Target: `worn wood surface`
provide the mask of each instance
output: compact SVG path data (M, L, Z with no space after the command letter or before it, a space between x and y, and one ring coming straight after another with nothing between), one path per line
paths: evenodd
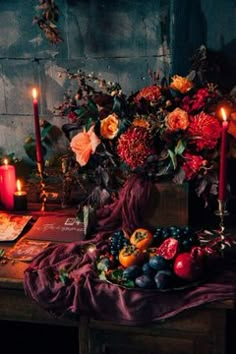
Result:
M74 340L78 343L79 353L69 353L72 354L117 354L122 352L132 354L140 354L145 352L149 354L179 354L198 354L200 348L202 354L230 354L235 352L228 351L226 343L227 341L227 331L232 332L233 320L236 316L231 316L231 322L229 322L228 312L234 313L234 301L217 302L204 306L185 311L171 319L144 326L132 327L104 321L97 321L91 318L81 315L74 317L56 318L42 309L37 303L35 303L25 295L23 285L24 270L29 264L22 262L8 262L5 264L0 264L0 320L11 322L26 323L72 327L77 329ZM7 243L4 247L12 247L14 243Z

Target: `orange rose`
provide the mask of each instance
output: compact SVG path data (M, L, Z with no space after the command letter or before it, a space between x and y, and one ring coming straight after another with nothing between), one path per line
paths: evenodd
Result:
M180 92L183 94L188 92L193 86L193 83L187 79L187 78L176 75L173 78L172 76L172 81L170 85L171 88Z
M172 132L174 132L178 130L186 130L189 125L189 121L188 114L187 112L179 108L176 108L175 110L168 114L165 120L166 125L168 129Z
M92 153L93 154L94 153L97 147L100 143L101 142L94 132L94 126L92 126L89 130L88 132L83 131L74 136L71 141L70 146L72 150L75 154L76 156L76 160L81 166L85 166L89 160Z
M117 136L119 129L119 121L118 116L114 113L112 113L100 122L101 123L100 130L101 136L105 138L106 139L112 139Z
M148 129L150 125L148 121L146 120L144 119L146 118L134 118L133 125L133 126L137 127L141 127L146 128Z

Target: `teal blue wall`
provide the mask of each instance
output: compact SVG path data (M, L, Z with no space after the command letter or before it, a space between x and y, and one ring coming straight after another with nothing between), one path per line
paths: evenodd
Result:
M0 154L13 152L24 157L23 142L28 135L34 134L32 115L31 88L36 84L40 89L40 116L59 126L66 122L54 115L53 108L62 101L64 92L76 83L58 77L58 71L65 69L75 70L80 69L90 72L100 73L106 80L119 81L127 94L151 83L148 73L148 68L160 72L160 76L168 76L173 73L186 74L189 67L189 59L198 45L205 44L208 48L225 53L230 64L235 62L236 2L231 0L131 0L57 0L61 15L58 25L64 41L57 45L50 44L36 25L32 25L33 18L37 13L37 0L0 0ZM56 148L63 148L63 143Z

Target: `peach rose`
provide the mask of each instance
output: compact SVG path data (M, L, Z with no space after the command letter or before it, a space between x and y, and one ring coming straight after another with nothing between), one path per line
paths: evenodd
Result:
M189 80L187 78L176 75L172 77L172 81L170 85L171 88L180 92L183 94L188 92L193 86L193 83Z
M101 119L100 132L102 137L106 139L112 139L117 136L119 129L119 120L118 116L114 113L111 114L102 120Z
M172 132L174 132L178 130L186 130L189 125L189 121L188 114L187 112L179 108L176 108L176 109L167 115L165 121L167 128Z
M76 156L76 160L80 165L81 166L85 166L89 160L92 153L93 154L94 153L97 147L100 143L101 142L94 132L94 126L91 126L88 132L84 131L79 133L73 137L71 141L70 146L72 150L75 154Z

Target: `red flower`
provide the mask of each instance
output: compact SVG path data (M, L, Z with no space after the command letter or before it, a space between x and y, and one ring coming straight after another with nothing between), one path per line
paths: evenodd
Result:
M148 132L145 128L139 127L130 127L126 132L121 135L119 139L117 148L117 152L121 159L132 168L135 168L142 165L145 161L148 156L151 152L151 140Z
M71 122L71 123L75 123L78 119L78 116L72 111L70 112L69 112L67 116L68 118Z
M196 149L199 151L206 148L211 149L215 148L218 140L220 136L221 128L219 121L213 116L201 112L201 113L192 117L188 130L188 135L191 139L191 143L195 145Z
M196 176L200 169L206 164L206 160L204 160L202 156L198 155L194 155L189 153L186 153L183 155L185 159L186 159L182 166L185 173L185 176L186 180L189 180Z
M182 101L180 105L182 109L188 112L196 111L200 111L201 110L206 106L208 101L213 98L216 97L216 93L211 92L208 88L200 88L190 99L190 96L185 96Z
M148 86L141 89L137 95L136 95L134 99L135 103L137 103L142 99L144 99L148 101L154 101L158 99L161 95L161 91L160 87L153 85L152 86Z

